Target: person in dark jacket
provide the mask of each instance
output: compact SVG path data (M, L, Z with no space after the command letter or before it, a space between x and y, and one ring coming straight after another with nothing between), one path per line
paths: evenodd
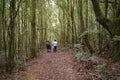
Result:
M49 41L46 41L46 44L47 52L51 52L51 46Z

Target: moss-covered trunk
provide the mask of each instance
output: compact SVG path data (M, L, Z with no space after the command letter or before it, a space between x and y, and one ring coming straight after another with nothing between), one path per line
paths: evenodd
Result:
M78 0L79 4L79 10L80 8L79 13L79 15L81 28L81 32L85 31L85 27L84 22L82 10L82 0ZM84 36L83 35L83 40L82 40L84 44L85 42L85 44L87 47L90 53L93 54L94 52L93 48L92 47L89 42L88 37L88 35Z
M120 58L120 41L115 41L114 43L113 41L113 46L111 55L110 55L113 59L114 60L119 60Z
M32 41L31 46L32 44L31 49L31 53L30 58L33 58L37 56L36 53L36 0L32 0L32 19L31 23L32 29L31 27L32 31L31 29L32 33L31 37L32 35L31 39Z
M117 38L120 37L120 17L118 15L118 18L114 18L116 19L112 22L114 22L114 26L113 27L112 32L114 36L113 41L113 46L111 56L114 60L116 60L120 59L120 40ZM115 38L116 38L116 39L115 40Z
M15 24L15 16L16 18L15 13L15 4L16 4L15 0L11 0L13 1L10 1L10 14L11 12L10 17L9 30L10 28L9 35L9 51L7 64L9 68L7 69L9 73L11 73L13 69L15 64L14 57L15 53L14 42L15 32L14 34Z

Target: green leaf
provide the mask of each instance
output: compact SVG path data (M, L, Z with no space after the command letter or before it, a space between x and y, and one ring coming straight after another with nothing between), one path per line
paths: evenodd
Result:
M82 48L83 45L79 44L74 44L74 48L80 49L81 48Z
M21 80L28 80L28 77L26 75L22 75L21 78Z
M96 56L92 56L87 59L93 61L98 62L98 57Z
M82 37L88 34L89 33L90 34L95 33L99 33L99 29L98 31L95 27L94 29L92 28L87 28L87 30L83 32L80 36L81 37Z
M108 64L106 63L96 66L99 68L97 69L102 69Z
M79 52L76 53L75 57L77 57L77 59L81 59L83 57L83 53L79 51Z
M120 41L120 36L115 35L112 40L115 41Z
M24 61L22 59L18 59L17 61L17 65L20 66L24 65Z
M0 52L0 58L4 56L5 56L5 52L1 51Z

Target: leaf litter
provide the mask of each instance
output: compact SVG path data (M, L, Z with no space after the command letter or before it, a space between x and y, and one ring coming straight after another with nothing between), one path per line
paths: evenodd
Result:
M44 52L36 58L26 63L24 71L21 71L14 73L14 77L11 80L44 80L120 80L120 62L117 62L109 66L103 70L102 71L101 67L104 67L109 60L110 62L110 59L98 56L97 57L95 56L88 58L90 59L84 60L80 60L75 57L75 50L71 49L67 50L68 51L63 51L59 49L57 53L47 53L44 49ZM99 61L96 61L96 58L99 58ZM10 80L9 78L8 80Z

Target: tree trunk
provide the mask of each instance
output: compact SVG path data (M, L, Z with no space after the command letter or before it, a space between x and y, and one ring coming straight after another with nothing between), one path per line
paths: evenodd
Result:
M79 0L79 6L80 10L78 11L80 11L79 15L81 27L81 32L83 33L85 30L84 22L83 18L82 9L82 0ZM86 45L88 48L90 53L93 54L94 51L91 46L88 40L87 35L85 36L83 36L83 41Z
M15 0L11 0L10 3L10 14L11 12L10 17L9 30L10 28L9 35L9 48L8 61L7 60L9 68L8 70L10 74L11 73L15 65L14 56L15 52L14 47L14 37L15 33L14 35L15 23L15 19L16 15L15 17L15 11L16 1Z
M67 29L66 36L66 40L67 44L70 43L70 2L71 1L67 0Z
M70 8L71 6L71 21L72 33L72 43L74 46L75 40L75 31L74 30L75 28L74 23L75 25L74 20L74 1L72 0L70 4L71 4Z
M31 38L32 42L31 49L31 54L30 58L33 58L37 56L36 53L36 21L35 23L36 19L36 0L32 0L32 20L31 24L32 28L31 27L32 31L32 38L31 36L32 40Z
M1 21L3 29L3 37L1 36L3 39L3 49L5 53L5 57L6 65L5 63L6 73L8 71L8 67L9 67L7 63L8 59L7 56L8 58L7 53L7 44L6 39L7 41L6 37L6 33L7 29L6 30L7 25L6 27L6 21L5 16L6 18L5 12L6 12L5 8L5 4L6 0L2 0L3 4L2 2L2 21Z

